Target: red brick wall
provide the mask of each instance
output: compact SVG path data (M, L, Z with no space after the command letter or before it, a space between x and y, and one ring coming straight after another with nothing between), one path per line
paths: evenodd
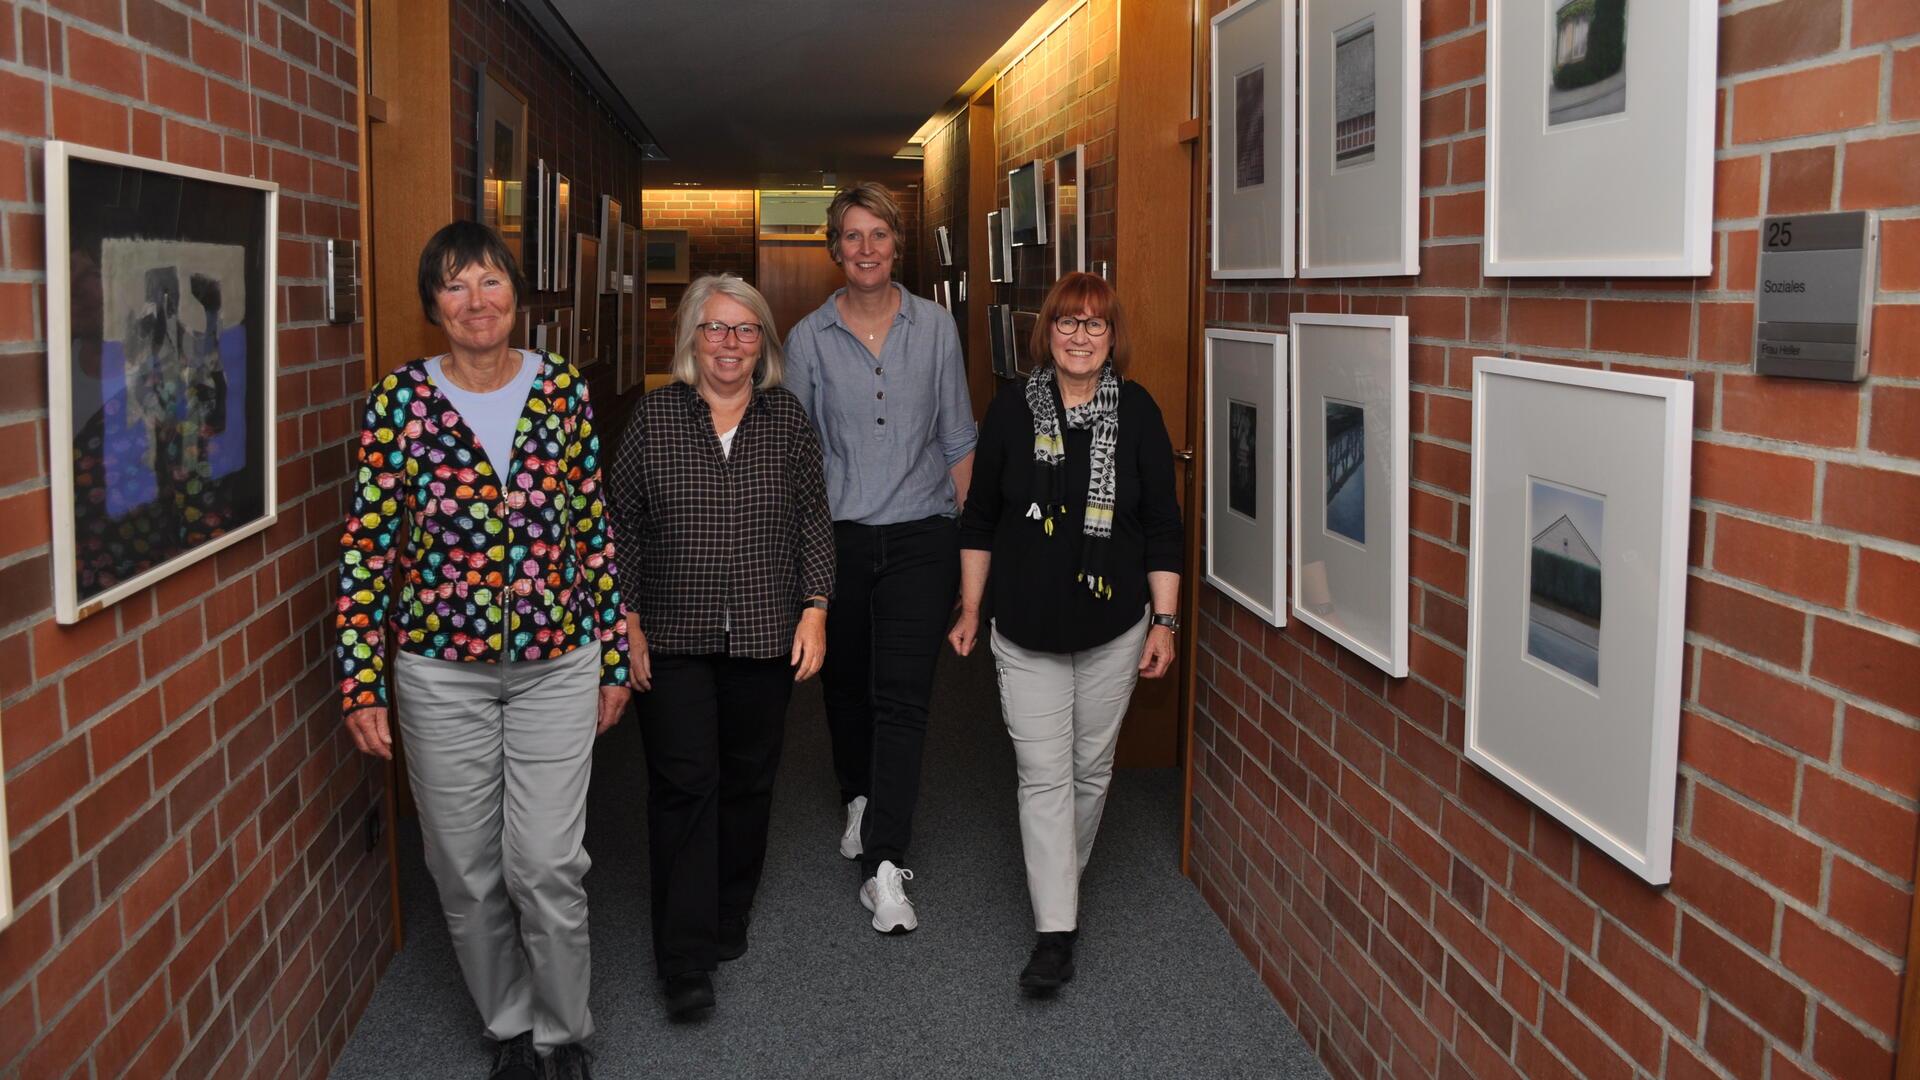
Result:
M732 274L751 284L756 280L755 193L751 190L720 190L671 188L647 190L643 194L643 228L683 228L689 231L689 278L708 274ZM658 284L649 287L649 300L664 298L665 309L647 311L647 371L666 372L672 356L674 319L686 285Z
M637 223L642 192L642 150L516 7L493 0L452 0L454 189L456 215L467 218L474 216L477 90L480 64L486 64L528 97L528 163L544 158L550 167L569 177L571 232L599 236L601 195L611 195L622 204L624 221ZM615 397L615 365L607 361L586 369L602 421L622 411ZM534 322L551 319L559 309L574 305L575 295L571 285L565 292L534 292L528 299ZM610 293L599 297L602 339L615 318L615 297Z
M1909 0L1793 0L1741 5L1721 20L1714 275L1703 280L1482 280L1485 0L1429 0L1423 7L1422 267L1418 280L1217 283L1208 290L1210 324L1283 327L1292 310L1404 313L1412 323L1412 677L1390 681L1299 623L1275 632L1212 589L1202 591L1193 840L1195 880L1334 1076L1547 1077L1886 1076L1891 1069L1913 876L1920 753L1920 288L1920 6ZM1471 358L1499 353L1692 378L1698 402L1677 829L1671 887L1651 888L1462 757ZM1886 220L1871 377L1859 387L1754 378L1748 360L1758 219L1766 212L1877 208Z
M993 201L975 211L1006 210L1009 198L1005 172L1038 159L1050 178L1053 158L1079 144L1085 144L1085 187L1083 194L1089 269L1096 260L1113 260L1115 248L1118 0L1092 0L1074 11L1001 75L995 87L995 125L999 163ZM1020 310L1037 311L1054 279L1054 244L1013 248L1014 284L988 285L983 266L970 288L990 289L998 302L1011 302ZM1051 206L1042 207L1051 228Z
M382 790L381 769L353 751L338 722L322 619L329 606L348 437L364 386L360 328L318 323L324 239L358 237L354 5L344 0L282 0L249 8L243 0L54 2L51 24L34 5L0 1L0 199L6 223L0 290L0 446L0 715L17 920L0 934L0 1076L319 1076L343 1044L391 950L385 852L367 852L362 829ZM49 136L234 173L257 172L281 183L279 254L279 520L273 528L69 628L53 623L47 447L41 142Z
M931 284L946 279L954 292L956 313L962 311L958 301L958 285L961 273L968 267L969 211L968 207L969 149L967 130L967 111L963 108L943 127L929 136L924 146L921 225L916 262L926 293L931 294ZM948 229L953 265L940 266L935 230L942 225ZM984 273L977 280L969 274L969 287L984 286Z

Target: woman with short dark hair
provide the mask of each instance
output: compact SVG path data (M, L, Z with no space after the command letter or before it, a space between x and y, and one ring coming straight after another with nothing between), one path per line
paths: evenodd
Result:
M1121 379L1128 345L1124 315L1110 286L1098 276L1077 272L1063 276L1045 300L1029 348L1035 372L997 395L981 426L978 464L961 523L961 612L948 638L956 653L968 656L977 642L982 605L991 578L991 636L1005 721L1016 753L1022 841L1038 939L1018 983L1028 994L1049 995L1074 976L1073 949L1078 931L1078 889L1103 812L1118 736L1137 678L1161 677L1172 662L1183 539L1171 443L1158 407L1143 386Z
M384 759L393 757L384 671L392 659L411 790L420 814L427 864L436 883L461 971L495 1049L492 1080L526 1080L589 1077L583 1042L592 1032L584 827L593 738L617 722L628 701L628 645L611 532L604 517L598 438L585 382L563 358L508 346L524 281L512 255L492 230L471 221L440 229L422 252L418 277L423 308L447 336L448 352L408 362L372 387L361 430L343 549L335 625L343 714L357 749Z
M948 311L909 292L892 280L903 242L898 208L884 187L866 182L836 194L828 210L828 248L847 284L798 324L787 340L788 381L820 433L839 564L822 686L845 819L838 850L861 865L859 900L880 933L909 933L919 922L903 884L914 875L905 864L917 796L936 658L955 595L959 563L953 517L966 494L973 458L975 430L957 329Z

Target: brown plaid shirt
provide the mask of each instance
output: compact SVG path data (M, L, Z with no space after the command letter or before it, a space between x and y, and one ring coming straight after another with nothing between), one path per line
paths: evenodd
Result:
M835 569L834 545L819 442L798 398L781 387L756 392L736 430L729 455L723 455L707 403L692 386L676 382L646 395L629 421L610 474L611 515L627 557L620 565L620 587L652 652L690 654L720 653L759 659L788 656L804 599L832 594Z

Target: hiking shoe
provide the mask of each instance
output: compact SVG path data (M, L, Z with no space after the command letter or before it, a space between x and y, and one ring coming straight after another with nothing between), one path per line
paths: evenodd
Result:
M846 822L840 842L839 851L845 859L858 859L863 851L860 835L862 818L868 801L866 796L858 796L846 804Z
M1074 977L1073 947L1077 931L1040 932L1029 959L1019 976L1019 987L1030 996L1041 997L1051 996Z
M882 861L873 876L864 883L860 891L860 898L864 908L873 913L872 926L877 931L890 934L904 934L917 928L917 918L913 904L906 896L903 883L913 879L913 871L896 867L891 861Z

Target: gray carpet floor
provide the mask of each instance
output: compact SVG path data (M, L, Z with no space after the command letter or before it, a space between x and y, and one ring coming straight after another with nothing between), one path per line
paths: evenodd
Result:
M1179 774L1173 769L1119 771L1083 890L1077 979L1052 1000L1023 999L1014 984L1032 940L1016 816L1012 750L1001 723L991 661L982 650L967 661L942 658L911 864L920 930L900 938L876 934L857 898L857 870L836 851L841 820L817 682L796 690L776 794L769 856L745 957L722 965L715 979L719 1007L703 1023L675 1024L665 1018L650 958L644 823L645 770L639 731L629 718L597 747L588 839L594 956L595 1074L602 1080L636 1077L1002 1077L1322 1077L1326 1075L1194 888L1178 874ZM408 935L332 1074L337 1080L485 1077L490 1052L458 973L414 831L402 829L402 878Z

